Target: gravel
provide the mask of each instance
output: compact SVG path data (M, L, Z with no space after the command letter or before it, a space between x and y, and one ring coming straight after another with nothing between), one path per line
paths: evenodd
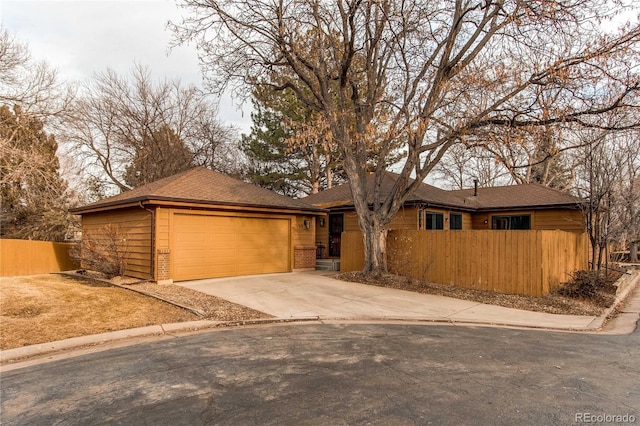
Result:
M222 321L240 321L258 319L271 318L272 316L201 292L171 284L158 284L146 282L126 285L124 287L154 295L166 300L194 309L203 313L203 319Z

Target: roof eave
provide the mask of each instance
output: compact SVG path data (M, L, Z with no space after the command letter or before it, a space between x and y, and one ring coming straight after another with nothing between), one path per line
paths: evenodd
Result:
M474 211L481 213L500 211L523 210L541 210L554 208L555 209L565 209L578 210L581 208L579 203L563 203L559 204L553 204L531 205L518 205L510 206L488 207L483 206L479 207Z
M269 205L250 203L239 203L202 200L184 199L171 197L153 196L142 196L138 197L95 205L90 205L78 208L70 209L70 213L80 215L90 213L140 206L141 204L147 206L181 204L181 208L190 206L199 207L212 207L219 206L229 208L233 207L293 212L312 214L326 214L329 210L311 206L295 206Z

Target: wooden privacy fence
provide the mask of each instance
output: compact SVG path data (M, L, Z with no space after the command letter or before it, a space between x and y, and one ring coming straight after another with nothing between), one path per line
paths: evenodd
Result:
M399 230L389 232L387 247L389 272L425 281L443 284L452 284L466 288L535 296L543 296L569 279L572 272L588 268L588 240L586 234L553 230L535 231L492 230L450 231ZM362 234L358 232L343 232L342 237L341 272L361 270L364 260Z
M62 243L38 241L3 239L0 239L0 276L12 276L31 275L63 271L66 270L76 269L80 266L70 258L69 251L72 245L69 243Z

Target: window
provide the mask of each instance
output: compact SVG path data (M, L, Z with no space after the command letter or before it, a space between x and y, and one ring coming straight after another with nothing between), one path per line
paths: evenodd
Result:
M450 219L449 217L450 225L450 229L453 230L461 230L462 228L462 214L454 213L450 213Z
M506 215L504 216L492 216L492 229L499 230L531 230L531 215Z
M426 213L425 229L430 230L442 230L444 221L443 220L443 213L427 212Z

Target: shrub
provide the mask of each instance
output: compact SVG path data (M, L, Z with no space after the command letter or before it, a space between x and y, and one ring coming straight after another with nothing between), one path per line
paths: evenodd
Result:
M614 284L620 275L619 273L581 270L574 272L571 276L571 280L561 285L555 292L562 296L579 299L586 299L594 302L602 306L609 306L613 301L617 289Z
M84 233L80 242L76 244L71 251L71 256L80 263L83 268L103 273L109 278L125 274L129 250L126 235L118 225L110 224Z

